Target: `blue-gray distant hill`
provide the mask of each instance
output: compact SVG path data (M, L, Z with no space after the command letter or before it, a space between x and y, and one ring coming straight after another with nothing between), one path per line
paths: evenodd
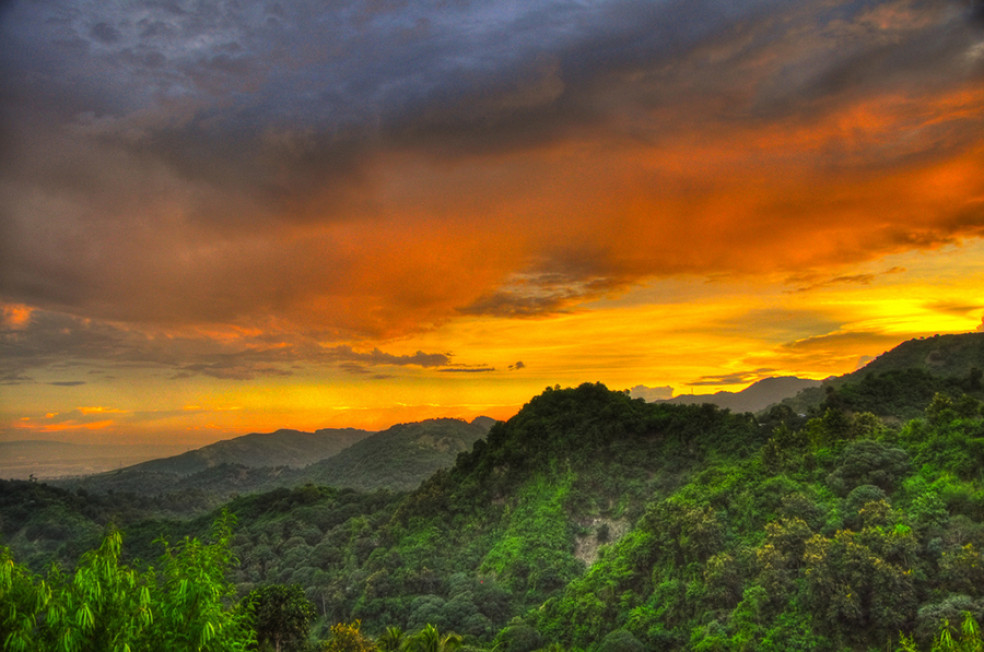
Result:
M470 423L456 419L437 419L398 425L376 433L356 429L320 430L315 433L281 430L274 433L249 435L220 442L176 456L146 462L106 473L52 482L59 486L103 494L111 492L149 496L185 494L188 498L181 505L207 506L229 496L311 483L369 491L383 489L399 491L413 489L436 471L453 465L459 453L469 451L476 441L484 437L496 421L480 416Z
M789 376L785 377L774 377L763 379L738 392L721 391L713 394L682 395L661 402L684 405L705 404L712 404L718 407L728 409L736 413L750 412L755 413L795 395L806 389L821 386L821 381Z
M452 466L459 453L470 451L477 440L484 438L495 421L486 417L480 417L470 423L455 419L445 418L397 425L358 442L336 455L306 467L296 473L294 484L308 483L363 490L382 488L394 490L414 490L421 482L438 470Z
M185 476L224 464L232 464L255 468L284 466L300 468L336 454L375 433L371 431L350 428L340 429L320 429L312 433L282 428L272 433L255 433L221 441L171 457L157 459L130 466L125 470L155 473L170 473Z

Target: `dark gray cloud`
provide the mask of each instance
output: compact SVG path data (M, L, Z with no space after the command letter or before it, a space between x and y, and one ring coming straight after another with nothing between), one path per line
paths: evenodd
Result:
M432 367L442 367L451 364L451 354L427 353L419 351L412 355L395 355L386 353L376 348L369 352L357 352L349 345L343 345L326 349L323 354L324 359L349 363L359 363L372 366L382 365Z
M248 323L270 312L303 321L312 300L327 308L310 318L340 341L404 332L460 314L518 317L555 313L657 274L747 265L728 240L723 251L705 245L724 231L695 203L680 213L659 203L675 192L702 198L721 178L703 178L700 153L678 163L690 175L678 180L653 173L638 183L652 194L641 204L657 226L628 230L600 199L596 225L567 220L564 202L547 203L532 210L525 252L497 269L475 255L468 260L484 279L464 292L443 294L417 278L415 266L383 279L366 279L404 236L433 214L449 223L445 236L453 247L474 229L502 247L496 202L565 192L524 179L474 200L467 215L442 197L470 191L452 184L405 211L406 230L385 229L377 239L346 242L318 226L385 223L381 197L394 190L376 174L383 161L409 153L447 173L484 156L513 155L581 139L613 144L641 143L655 151L682 132L698 134L694 143L727 139L733 132L773 123L808 130L822 117L875 94L926 95L984 80L984 52L973 16L980 4L899 0L783 3L776 0L723 3L706 0L613 0L606 2L362 2L206 3L142 1L122 4L84 0L4 3L0 34L0 299L118 323ZM919 160L939 160L979 144L980 115L928 122L914 110L910 135L855 147L848 132L810 153L818 163L845 174ZM831 193L820 198L811 186L809 212L786 196L757 207L754 233L801 236L853 198ZM901 216L879 234L885 248L928 246L984 232L977 204L920 227ZM866 237L856 251L841 246L839 256L856 259L879 253ZM588 176L606 200L623 196L619 179L607 186ZM765 180L783 180L785 160L769 160ZM194 371L226 373L216 360ZM393 307L354 305L364 296ZM99 346L94 326L82 346Z
M98 369L133 367L165 370L175 379L203 376L229 380L252 380L264 377L285 377L293 375L299 364L334 365L347 371L369 373L373 369L383 367L449 368L457 371L477 368L453 362L452 354L418 352L411 355L395 355L376 348L363 352L346 345L325 348L307 337L291 334L249 334L224 342L207 334L148 333L100 321L80 318L65 314L39 310L33 312L26 323L0 328L0 357L6 366L0 384L17 384L37 382L31 371L43 368L70 368L82 364L95 366L88 372L93 375L101 373ZM55 386L76 386L87 382L78 380L55 380L46 383Z
M481 367L450 367L438 369L439 372L446 373L480 373L495 372L495 367L479 366Z
M773 374L777 370L770 368L758 368L758 369L713 376L704 376L687 384L694 386L717 385L729 385L748 384L766 378Z
M464 315L483 315L514 318L535 317L564 312L576 304L601 295L622 283L608 277L585 280L586 270L571 269L572 265L577 266L577 254L554 261L553 265L569 267L563 273L553 272L514 275L510 281L494 291L477 298L474 302L457 310Z
M840 275L819 280L808 279L801 277L793 277L788 280L789 283L794 283L798 284L795 292L808 292L820 288L838 285L869 285L873 282L880 276L904 273L906 270L900 267L892 267L877 274L873 273L865 273L844 275ZM809 280L810 282L800 285L801 280Z

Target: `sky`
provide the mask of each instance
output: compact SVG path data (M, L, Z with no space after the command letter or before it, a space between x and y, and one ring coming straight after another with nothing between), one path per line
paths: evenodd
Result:
M47 439L94 443L199 445L249 432L350 426L374 429L435 416L508 418L547 386L600 382L650 398L738 389L770 375L819 378L845 373L913 336L984 330L984 4L980 0L788 1L621 0L573 1L364 0L360 1L12 0L0 8L0 441Z

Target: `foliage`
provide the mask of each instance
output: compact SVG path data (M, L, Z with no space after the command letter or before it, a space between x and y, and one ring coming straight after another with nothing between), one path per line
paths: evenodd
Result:
M315 606L308 600L299 584L286 585L276 584L260 586L254 589L243 599L244 606L250 615L250 622L255 632L258 643L268 645L278 652L304 649L307 639L310 626L316 614Z
M253 638L243 612L229 602L233 589L224 579L224 573L231 560L228 545L231 524L228 518L215 523L213 543L204 544L196 539L187 539L175 547L166 546L160 571L139 572L120 564L121 536L119 532L109 532L99 549L85 554L71 578L54 569L43 579L14 563L6 548L0 554L0 604L4 605L0 625L5 650L169 650L228 651L246 649Z
M350 623L338 623L331 627L331 636L324 644L322 648L325 652L374 652L376 648L375 644L360 631L361 623L358 619Z
M310 633L335 648L398 650L426 644L531 651L547 647L581 649L813 650L924 649L945 645L941 624L984 621L984 421L972 378L931 379L933 393L910 392L904 380L923 376L878 372L861 388L845 383L827 395L823 408L802 418L779 408L757 417L699 405L648 404L597 385L545 390L509 421L497 425L450 469L436 473L409 494L367 493L310 485L237 498L227 505L242 524L222 557L203 559L190 542L203 537L210 519L130 521L127 547L134 558L149 559L155 537L186 538L174 551L207 566L226 566L240 596L271 586L299 585L317 613ZM16 565L5 585L12 605L35 601L39 579ZM156 624L156 592L168 591L166 560L159 570L133 571L133 586L147 586ZM201 598L231 606L230 593ZM9 631L21 631L18 617L4 617ZM872 402L882 401L898 414L889 416ZM962 629L952 628L949 641L960 642ZM51 573L46 586L65 584ZM435 634L458 631L462 638Z

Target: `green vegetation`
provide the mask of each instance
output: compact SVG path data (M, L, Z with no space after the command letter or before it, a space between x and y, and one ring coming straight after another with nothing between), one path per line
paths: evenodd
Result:
M112 534L97 552L84 555L73 577L51 570L42 578L4 555L2 634L12 641L55 641L66 632L111 647L184 620L180 630L189 637L171 649L193 649L211 622L217 642L270 649L391 650L417 649L578 650L975 650L984 646L978 626L984 619L984 394L973 373L942 379L922 371L887 370L838 385L804 417L781 405L760 415L734 414L711 406L648 404L597 385L545 390L510 421L496 425L449 469L437 471L411 493L363 492L308 485L234 499L224 508L239 521L233 533L219 513L187 520L162 520L118 499L114 520L128 532L124 552ZM108 521L104 499L23 483L2 488L32 502L31 510L5 499L2 528L15 552L35 546L30 568L93 544ZM203 567L209 588L188 607L179 587ZM154 568L162 537L181 540ZM78 538L46 521L58 518L79 524ZM98 603L79 586L107 587Z
M159 569L135 570L120 563L121 535L112 531L97 550L85 554L71 578L53 567L43 579L15 564L6 549L0 550L0 639L7 651L67 650L159 650L163 651L184 650L218 651L246 650L253 637L244 612L231 601L235 591L224 575L231 560L229 545L231 519L222 517L214 526L211 544L188 538L173 548L165 543Z

